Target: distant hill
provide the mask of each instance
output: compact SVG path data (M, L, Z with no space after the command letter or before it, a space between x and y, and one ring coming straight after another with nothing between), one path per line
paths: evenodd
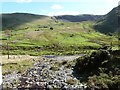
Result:
M118 31L118 28L120 28L120 6L113 8L109 13L105 15L102 19L98 20L95 26L95 30L96 29L101 32L103 33L114 32Z
M34 24L36 23L31 23L31 22L43 20L44 23L44 20L47 24L48 22L45 18L49 18L49 20L52 20L50 22L53 22L57 20L58 22L59 20L73 22L89 21L97 20L103 16L97 15L91 15L87 14L81 15L75 15L77 16L69 15L57 16L51 17L43 15L38 15L27 13L11 13L9 14L2 14L2 26L3 30L8 29L14 29L19 26L21 25L25 25L23 24L28 23Z
M26 13L13 13L11 14L2 14L2 24L3 30L9 28L11 29L16 27L20 25L25 23L34 21L35 20L41 19L47 17L47 16L42 15L38 15Z
M92 15L88 14L84 14L82 15L65 15L59 16L55 16L56 19L64 21L75 22L88 21L92 21L100 19L100 18L104 16L100 15Z
M51 17L43 15L38 15L26 13L18 13L6 14L2 14L2 26L3 30L8 29L13 29L21 25L25 25L23 26L27 27L26 24L27 23L28 23L32 26L34 26L40 23L48 24L48 25L53 22L54 23L56 21L73 22L89 21L96 21L96 24L94 25L94 29L100 32L105 33L112 32L116 32L120 26L120 6L118 7L116 7L111 10L108 14L104 15L92 15L88 14L78 15L67 15L57 16Z

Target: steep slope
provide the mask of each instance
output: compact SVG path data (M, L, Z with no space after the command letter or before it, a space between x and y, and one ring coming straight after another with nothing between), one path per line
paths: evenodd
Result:
M120 6L113 8L109 13L105 15L102 19L98 20L95 26L95 30L96 29L101 32L104 33L112 32L116 32L120 26L120 12L119 14L120 10Z
M101 15L94 15L84 14L82 15L65 15L59 16L55 16L56 19L64 21L77 22L86 21L90 21L97 20L103 16Z

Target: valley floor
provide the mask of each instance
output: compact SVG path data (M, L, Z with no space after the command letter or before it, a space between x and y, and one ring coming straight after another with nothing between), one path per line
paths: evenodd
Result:
M20 74L15 72L15 70L12 74L4 75L3 76L3 87L6 88L6 87L13 88L13 87L16 88L16 87L23 88L21 87L27 88L31 87L32 88L82 88L83 86L86 87L86 85L84 85L74 76L72 67L74 66L75 62L74 60L84 55L82 53L81 55L65 56L59 56L47 55L40 57L39 58L35 64L30 68L23 73L25 74ZM23 55L19 56L12 55L11 57L10 63L12 60L16 61L18 58L18 62L19 61L18 57L22 59L20 60L26 59L26 56ZM31 57L33 61L33 58L34 60L38 59L38 57L32 58L34 57L28 56L27 55L27 60L28 58L31 59ZM3 56L3 58L7 57L8 56ZM16 57L17 58L13 59L11 58Z

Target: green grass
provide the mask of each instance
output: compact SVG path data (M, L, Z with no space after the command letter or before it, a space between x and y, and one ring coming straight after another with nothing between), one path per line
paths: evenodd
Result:
M79 53L85 49L86 50L96 50L101 47L102 47L103 44L108 45L110 45L110 39L113 43L113 45L115 45L117 44L117 40L115 37L111 37L101 33L97 32L93 29L94 22L89 22L91 21L72 23L74 22L64 22L60 21L57 23L53 20L49 18L45 18L47 19L37 20L27 23L25 23L14 30L12 32L12 36L11 36L9 41L10 43L9 45L10 49L10 54L24 54L35 55L54 54L70 54L68 53L77 54L72 52L78 52L79 50ZM7 42L8 42L7 40L2 40L3 44L3 48L2 52L3 54L7 54L7 51L5 47ZM6 37L3 30L2 33L3 34L2 38L6 38ZM64 50L64 52L57 52L61 50ZM53 27L53 30L50 30L50 27ZM28 26L29 28L26 29L24 28ZM36 31L37 30L39 31Z
M21 61L13 63L9 63L3 64L2 70L3 76L4 74L13 73L11 72L16 71L16 73L23 73L24 72L29 68L33 66L34 62L33 62L29 60L24 60L22 61Z

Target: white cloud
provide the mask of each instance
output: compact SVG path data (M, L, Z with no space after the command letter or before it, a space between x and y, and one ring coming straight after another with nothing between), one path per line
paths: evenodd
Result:
M53 9L63 9L64 7L60 5L56 4L55 4L50 7Z
M120 1L119 0L118 5L120 5Z
M119 0L104 0L109 4L116 5L117 6L119 2Z
M32 2L32 0L17 0L17 3L23 3L27 2L28 3Z
M119 2L119 0L105 0L108 2Z
M77 11L59 11L57 12L50 12L49 11L48 16L52 16L63 15L76 15L81 14Z

